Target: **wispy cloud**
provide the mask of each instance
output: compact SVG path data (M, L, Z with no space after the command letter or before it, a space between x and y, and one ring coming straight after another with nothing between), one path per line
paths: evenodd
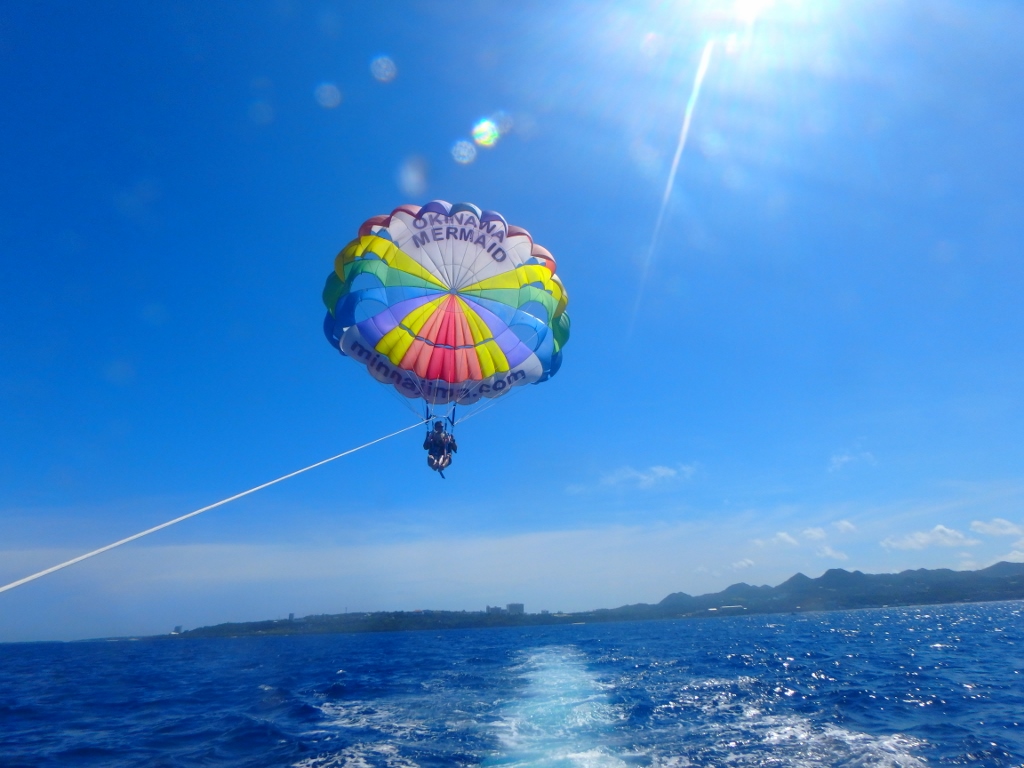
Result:
M679 473L677 469L662 465L655 465L646 469L638 470L631 467L623 467L605 475L601 479L600 484L604 486L612 486L629 485L641 488L650 488L657 484L676 478Z
M1002 518L993 518L990 522L974 521L970 524L970 529L975 532L992 536L1024 536L1024 526L1018 525Z
M732 568L736 570L740 570L745 569L751 567L755 565L754 561L748 558L745 558L732 563Z
M798 540L784 530L767 539L755 539L753 540L756 545L761 547L773 545L784 544L794 546L799 546Z
M689 480L696 473L696 465L689 465L679 464L674 466L660 465L653 465L644 469L637 469L630 466L624 466L607 473L601 477L596 486L589 486L581 484L575 484L568 486L566 490L571 493L583 493L588 491L618 487L636 488L645 490L675 482Z
M871 452L865 451L859 452L846 452L834 454L830 459L828 470L831 473L836 472L853 463L866 463L872 465L877 464L877 460Z
M851 533L857 530L855 525L846 520L839 520L841 521L834 522L833 525L840 533Z
M826 545L818 549L816 553L818 557L828 558L837 560L844 561L849 559L848 555L840 551L834 549L830 546Z
M816 541L826 539L826 534L823 528L817 527L811 527L803 530L801 534L803 538Z
M915 532L902 537L889 537L882 541L881 545L887 549L916 550L934 546L952 547L961 546L972 546L981 543L976 539L969 538L959 531L947 527L940 524L935 526L931 531Z

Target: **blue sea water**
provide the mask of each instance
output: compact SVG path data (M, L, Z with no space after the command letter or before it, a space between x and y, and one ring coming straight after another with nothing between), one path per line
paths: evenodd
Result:
M202 640L198 639L0 645L0 766L296 766L300 768L448 766L831 766L1024 766L1024 602L808 614L491 630Z

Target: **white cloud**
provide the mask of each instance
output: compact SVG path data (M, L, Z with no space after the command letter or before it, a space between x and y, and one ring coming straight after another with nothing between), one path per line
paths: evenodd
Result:
M753 540L756 545L763 547L768 545L783 544L798 546L799 543L793 536L786 532L782 531L777 533L769 539L755 539Z
M849 559L848 555L829 546L825 545L815 552L820 557L829 558L844 561Z
M630 467L623 467L602 477L601 484L611 486L626 484L634 484L642 488L648 488L658 483L676 477L677 471L670 467L659 465L654 465L645 470L637 470Z
M678 465L674 467L659 465L654 465L646 469L638 470L628 466L620 468L603 476L600 481L601 486L609 487L626 485L643 489L647 489L668 481L689 479L695 473L695 467L691 465Z
M964 546L971 546L981 543L977 540L968 538L961 532L942 525L936 525L931 531L923 532L915 532L902 537L889 537L881 542L882 546L889 549L922 549L932 546L943 546L947 547Z
M753 561L748 558L745 558L736 562L732 563L732 568L738 570L739 570L751 567L755 565L754 561Z
M970 530L980 533L993 536L1019 536L1024 535L1024 527L1001 518L994 518L989 522L973 521L970 526Z
M839 520L841 521L834 522L833 525L840 533L851 533L857 530L853 524L846 520Z
M822 540L826 538L826 535L824 529L819 527L806 528L802 533L802 535L805 539L812 540Z
M835 454L831 457L828 470L830 473L838 471L850 464L858 462L862 462L873 465L877 464L877 460L872 453L865 451L857 453L845 453Z

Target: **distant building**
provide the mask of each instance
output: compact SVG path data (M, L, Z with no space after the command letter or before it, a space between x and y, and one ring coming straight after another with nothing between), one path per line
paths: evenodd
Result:
M525 611L524 604L520 603L511 603L506 606L507 613L511 615L524 615Z
M294 613L289 613L289 617L288 618L289 622L295 621L294 620Z
M181 634L182 632L182 625L176 625L172 634Z
M491 606L489 604L486 608L486 614L501 614L505 613L505 609L499 606Z

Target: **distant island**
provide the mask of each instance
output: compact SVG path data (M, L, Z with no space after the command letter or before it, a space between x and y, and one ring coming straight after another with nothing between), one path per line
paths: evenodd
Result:
M171 633L176 637L213 637L374 632L548 625L687 618L706 618L752 614L788 613L1024 599L1024 563L1000 562L983 570L965 571L917 569L894 574L869 574L832 568L815 580L799 573L776 587L735 584L718 593L693 596L680 592L671 594L656 604L639 604L574 613L527 613L521 603L510 604L505 608L488 607L483 611L455 611L431 610L347 613L241 623L228 623Z

